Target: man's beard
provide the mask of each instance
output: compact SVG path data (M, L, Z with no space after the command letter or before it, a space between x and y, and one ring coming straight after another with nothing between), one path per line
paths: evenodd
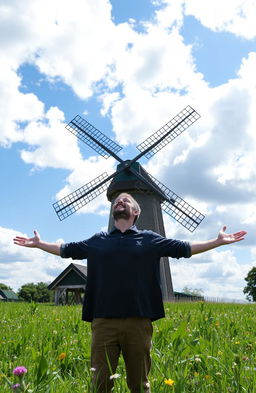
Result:
M129 210L127 209L123 210L114 210L113 213L113 217L115 221L118 221L120 219L124 219L128 220L129 219L131 215Z

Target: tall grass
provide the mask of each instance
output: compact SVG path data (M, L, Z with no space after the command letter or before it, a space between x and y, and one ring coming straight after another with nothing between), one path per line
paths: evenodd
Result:
M155 322L154 329L152 353L152 367L150 379L152 393L164 392L187 393L193 392L202 393L241 393L239 392L256 393L256 305L192 303L166 304L166 318ZM24 391L31 393L86 393L90 391L91 372L90 367L90 341L91 337L90 324L81 321L81 306L67 306L57 307L50 305L0 303L1 328L0 333L0 393L12 392L7 380L12 384L19 382L12 372L16 366L25 366L28 371L24 376ZM124 364L122 358L116 372L121 376L115 380L115 392L127 393Z

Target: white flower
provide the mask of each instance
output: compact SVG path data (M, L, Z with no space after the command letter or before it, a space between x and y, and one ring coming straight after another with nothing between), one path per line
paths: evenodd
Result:
M91 372L95 372L96 370L96 368L92 368L94 367L90 368L90 370Z
M120 376L121 375L117 373L115 374L114 374L109 377L110 379L110 380L119 378Z

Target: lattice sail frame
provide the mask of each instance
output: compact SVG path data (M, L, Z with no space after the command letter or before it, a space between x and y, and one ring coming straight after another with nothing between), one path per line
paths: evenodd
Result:
M71 122L67 124L65 128L69 130L73 134L93 149L106 159L110 157L112 151L115 155L123 148L108 137L80 116L78 114ZM110 152L105 149L106 146Z
M162 190L167 199L162 202L162 209L169 215L192 233L202 221L206 217L176 194L158 180L152 176L152 175L145 171L154 183ZM140 183L137 183L137 188L140 189L138 185Z
M99 195L105 191L106 191L111 181L112 180L105 180L108 178L108 174L105 172L96 178L85 185L81 187L75 191L69 194L53 204L53 206L60 220L61 221L71 215L94 199Z
M157 131L137 146L137 149L142 152L152 145L154 145L152 149L145 153L145 156L149 159L169 143L182 133L190 126L196 121L200 118L200 115L189 105L180 112L172 119ZM161 141L158 143L159 139Z

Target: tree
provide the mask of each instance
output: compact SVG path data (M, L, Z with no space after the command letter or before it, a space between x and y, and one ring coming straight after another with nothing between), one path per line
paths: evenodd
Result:
M246 280L247 284L243 290L244 294L247 294L246 299L250 301L256 301L256 267L253 267L248 273L246 278L245 276L245 282Z
M39 282L36 286L36 291L37 289L36 296L36 301L39 302L48 302L52 301L52 292L47 288L48 286L48 284L41 282Z
M0 289L5 290L12 290L12 288L3 283L0 283Z
M32 283L29 283L22 285L18 292L18 297L23 300L29 302L33 302L31 301L38 302L48 302L52 301L52 295L51 291L47 289L47 284L42 282L40 282L36 284Z
M185 286L182 291L184 293L189 295L194 296L202 297L203 295L203 289L201 288L190 288L186 286Z
M18 297L22 300L29 302L35 301L36 287L34 283L28 283L23 285L22 285L18 292Z

